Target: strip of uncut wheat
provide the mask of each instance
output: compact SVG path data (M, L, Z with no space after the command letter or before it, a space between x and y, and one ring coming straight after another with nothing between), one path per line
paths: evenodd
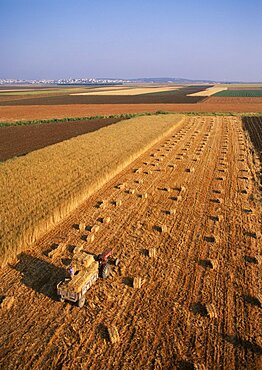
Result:
M128 95L138 95L152 93L170 91L177 89L179 88L177 87L164 87L160 88L136 88L122 89L103 91L99 90L90 92L85 92L75 93L69 94L72 95L77 95L81 96L86 95Z
M208 97L215 94L215 93L229 89L227 87L223 87L215 86L216 87L207 88L206 90L190 94L186 95L189 96L191 96Z
M42 235L65 217L88 197L161 138L167 134L177 125L183 122L183 116L173 115L154 116L133 118L101 129L95 132L83 135L48 147L31 153L26 156L7 161L0 166L0 218L1 222L0 235L0 265L3 266L16 255L29 247Z

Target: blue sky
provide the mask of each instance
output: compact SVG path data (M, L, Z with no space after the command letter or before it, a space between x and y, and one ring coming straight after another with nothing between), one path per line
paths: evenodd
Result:
M81 77L109 77L124 78L147 77L182 77L196 79L262 81L262 0L115 0L0 0L0 78L16 78L27 79Z

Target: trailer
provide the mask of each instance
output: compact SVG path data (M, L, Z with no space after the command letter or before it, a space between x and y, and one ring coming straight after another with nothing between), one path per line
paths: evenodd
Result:
M85 251L81 251L75 255L73 259L69 268L69 277L62 281L57 284L57 293L59 298L61 302L68 301L76 303L79 307L83 307L85 302L85 295L88 290L96 281L100 277L104 279L108 277L110 273L110 265L115 264L113 265L118 266L119 260L113 258L113 253L111 249L109 249L96 256L88 253Z

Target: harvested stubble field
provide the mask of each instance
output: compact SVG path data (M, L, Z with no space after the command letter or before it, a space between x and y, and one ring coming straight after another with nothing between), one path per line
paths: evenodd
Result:
M259 369L262 350L261 327L261 297L259 291L261 260L258 250L261 243L260 218L261 206L257 200L259 159L238 118L226 117L191 117L181 126L177 126L169 136L160 141L92 196L56 228L36 243L33 250L22 253L17 263L1 270L1 296L14 297L12 305L2 311L0 330L2 341L1 368L24 369L58 368L65 369L183 369ZM58 302L55 291L56 284L65 274L65 269L72 257L73 246L84 245L85 250L96 254L106 247L112 247L121 262L107 281L99 280L87 293L87 302L82 310L71 304ZM87 231L94 225L101 225L92 242L85 242L76 227L80 222L88 226ZM143 283L140 288L133 288L133 284L140 279ZM110 216L110 223L102 222ZM154 254L148 253L152 248L156 250ZM52 258L47 256L52 248ZM99 206L103 200L104 208Z
M0 249L1 263L5 263L9 258L22 251L37 238L60 220L99 187L115 175L162 136L183 120L182 116L174 115L164 116L140 117L120 122L92 133L79 136L70 140L59 143L21 157L3 163L0 168L0 198L1 202L0 217L1 221L0 240Z

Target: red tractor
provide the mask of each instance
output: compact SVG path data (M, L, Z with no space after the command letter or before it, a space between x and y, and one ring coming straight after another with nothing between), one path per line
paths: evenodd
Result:
M106 278L108 277L110 273L110 269L109 265L112 264L116 266L119 264L119 259L113 257L113 253L112 249L107 249L109 250L106 250L102 253L98 255L97 254L96 261L100 262L99 263L99 276L102 278Z

